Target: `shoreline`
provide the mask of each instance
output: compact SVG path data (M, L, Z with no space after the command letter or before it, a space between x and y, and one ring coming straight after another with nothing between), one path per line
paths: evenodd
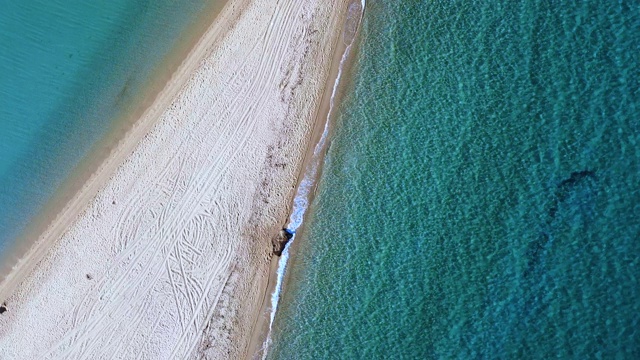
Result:
M122 356L187 357L249 357L251 338L269 287L269 276L274 260L270 242L286 220L308 148L315 144L312 136L329 76L335 38L342 35L339 9L346 7L347 1L283 1L276 4L267 0L229 1L220 16L228 11L238 18L215 44L199 49L208 56L192 65L194 70L172 75L177 97L167 95L169 105L152 107L159 117L131 148L126 155L120 146L121 164L112 164L114 172L103 178L105 185L97 185L88 207L77 209L78 216L68 215L69 228L56 221L61 233L48 251L37 264L25 262L34 268L9 299L8 310L0 318L0 358L34 358ZM177 85L176 76L184 80L184 85Z
M290 252L294 243L295 237L304 237L304 230L305 222L300 219L300 223L294 230L290 228L294 215L295 201L299 195L299 190L307 173L312 171L312 189L306 197L307 205L302 214L308 213L314 198L318 182L321 176L326 154L331 142L331 134L335 126L336 116L335 112L343 100L344 92L352 78L351 71L357 56L359 37L366 7L365 0L349 0L347 8L357 3L362 5L356 25L348 23L348 9L341 18L342 22L336 48L333 54L328 78L325 86L320 104L314 116L314 126L295 185L295 196L290 199L288 208L290 216L283 225L282 229L293 230L293 238L287 243L285 251ZM264 359L267 354L272 324L270 317L278 313L273 309L272 298L278 290L281 293L286 289L290 271L285 271L285 267L291 263L290 259L282 258L290 255L283 253L281 257L272 257L267 287L265 291L259 317L255 323L249 347L250 351L245 358L250 359ZM283 271L282 283L278 289L278 271ZM353 34L346 35L348 25L354 30ZM311 170L311 165L314 161L318 161L317 166ZM349 44L345 39L350 36Z
M145 136L158 120L160 114L170 103L188 79L185 75L193 72L198 65L219 39L211 41L213 37L217 37L232 18L225 23L216 23L227 6L232 4L235 0L226 0L222 4L214 3L207 4L208 15L201 15L189 28L185 29L183 37L188 40L178 43L177 47L156 65L140 94L136 95L126 107L123 114L118 114L106 134L97 141L37 214L30 221L28 228L19 235L5 254L0 255L0 302L5 301L51 247L53 242L63 234L76 216L85 208L119 165L133 150L136 144ZM209 44L205 52L197 48L203 41ZM237 0L241 9L246 6L247 0Z

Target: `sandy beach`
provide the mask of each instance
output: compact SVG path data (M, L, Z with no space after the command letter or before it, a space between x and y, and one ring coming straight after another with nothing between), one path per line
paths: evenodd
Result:
M263 313L274 263L271 240L287 221L289 206L319 119L323 119L322 97L327 86L332 86L331 71L342 32L348 0L293 0L230 0L153 102L122 140L62 211L57 212L44 231L0 287L0 297L8 310L0 315L0 359L186 359L227 359L252 358L254 350L251 339Z

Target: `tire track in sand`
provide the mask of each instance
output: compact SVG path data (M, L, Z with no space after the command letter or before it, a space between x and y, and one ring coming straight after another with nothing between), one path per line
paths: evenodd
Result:
M198 336L210 318L217 301L207 301L210 293L215 294L215 299L219 298L225 286L213 289L217 276L225 271L230 264L234 249L231 243L227 243L223 251L215 255L218 261L208 261L217 265L204 270L205 288L190 285L190 269L186 269L184 260L188 254L189 262L195 264L202 253L193 243L200 243L204 237L213 235L205 231L190 231L188 224L193 223L197 227L203 227L206 219L197 217L203 213L202 206L192 206L203 193L213 194L209 197L216 200L215 207L225 206L223 197L217 200L216 191L226 170L242 151L256 128L256 121L268 94L265 84L277 83L276 74L281 67L283 59L277 57L292 42L294 28L292 24L302 9L301 2L289 1L280 4L281 10L276 8L262 39L263 44L259 63L253 77L244 81L244 85L234 96L226 116L239 118L240 122L235 127L227 121L227 127L217 134L213 134L213 128L207 129L215 104L195 122L196 127L205 127L205 137L219 135L214 141L207 141L212 147L205 149L204 141L202 150L197 154L196 163L216 151L230 156L216 156L216 161L207 167L199 166L184 186L184 194L177 191L178 181L165 187L156 182L155 189L162 189L161 193L135 191L136 195L123 211L118 223L122 228L133 221L131 236L135 238L141 221L133 210L142 201L162 204L157 224L146 229L137 242L126 248L120 256L120 263L114 263L110 269L110 279L117 275L111 284L101 283L99 292L104 296L115 297L130 297L129 306L125 307L118 301L111 301L98 308L93 308L83 317L75 321L76 328L52 350L51 356L59 349L64 349L59 355L68 358L85 358L97 353L99 348L112 348L103 342L123 344L118 334L128 335L140 326L146 313L143 309L148 302L149 295L159 281L167 280L176 306L188 305L189 317L185 319L183 309L178 311L181 333L171 355L180 357L194 348L194 337ZM188 166L174 153L157 177L161 179L166 178L174 162L179 161L178 172ZM240 219L222 215L227 231L237 228ZM129 327L125 332L118 332L119 325L110 319L126 319ZM251 63L247 60L234 74L246 74L244 67ZM157 328L161 321L159 316L153 321L153 328ZM126 317L132 313L136 314L132 320ZM187 250L191 248L196 249L200 254ZM176 208L168 206L175 200ZM139 279L132 281L133 275ZM200 219L193 222L189 219Z

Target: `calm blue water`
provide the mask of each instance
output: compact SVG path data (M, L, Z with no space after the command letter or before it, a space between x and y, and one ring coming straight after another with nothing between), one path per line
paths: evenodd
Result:
M26 0L22 1L0 0L0 252L11 244L10 240L20 232L92 146L112 125L114 117L131 107L133 98L142 88L156 66L175 46L189 24L210 0L190 0L178 2L167 0L152 1L114 0Z
M292 248L289 278L275 322L270 359L430 359L567 358L640 359L640 8L635 1L387 1L369 0L353 82L343 106L305 231Z

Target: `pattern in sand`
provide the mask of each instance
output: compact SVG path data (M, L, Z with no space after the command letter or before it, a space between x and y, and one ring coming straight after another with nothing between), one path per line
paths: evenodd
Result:
M250 2L224 38L199 67L150 133L142 140L93 201L8 301L9 311L0 316L0 359L50 358L89 359L239 358L245 355L256 311L265 295L271 246L270 237L282 226L311 131L330 63L342 1L261 0Z

